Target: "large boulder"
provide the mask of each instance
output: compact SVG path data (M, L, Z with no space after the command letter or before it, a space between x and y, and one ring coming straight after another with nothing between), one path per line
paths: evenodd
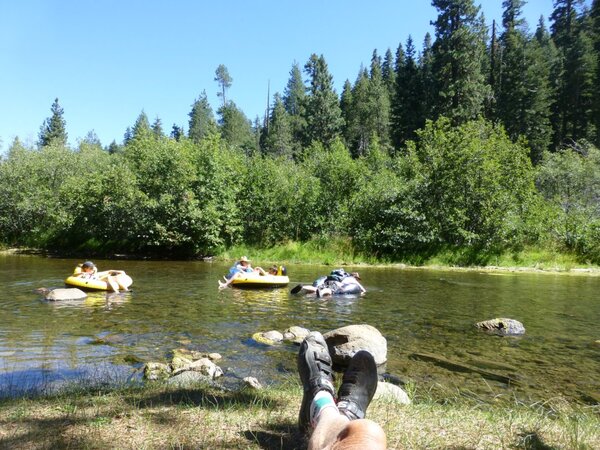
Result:
M508 318L497 318L489 320L482 321L475 324L476 327L486 332L503 336L513 336L525 334L525 328L522 323L516 320Z
M345 368L354 354L361 350L368 350L373 356L377 365L383 365L387 360L387 342L385 338L375 327L365 324L359 325L350 325L328 332L323 335L327 343L334 364Z
M51 289L41 288L36 291L44 296L45 301L65 301L82 300L86 298L87 294L83 291L77 288L63 288Z

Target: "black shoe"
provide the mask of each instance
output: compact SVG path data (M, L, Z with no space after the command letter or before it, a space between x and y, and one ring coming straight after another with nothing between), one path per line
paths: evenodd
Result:
M324 390L328 392L335 398L335 393L333 385L332 368L332 362L327 345L321 333L317 332L311 332L304 340L301 345L298 356L298 369L303 386L304 392L299 417L299 428L303 431L309 430L310 424L310 409L312 401L317 392Z
M354 355L351 360L348 367L343 376L343 380L338 392L338 408L341 413L347 416L350 420L361 419L365 417L367 408L373 397L377 387L378 380L377 367L373 356L367 351L361 350Z

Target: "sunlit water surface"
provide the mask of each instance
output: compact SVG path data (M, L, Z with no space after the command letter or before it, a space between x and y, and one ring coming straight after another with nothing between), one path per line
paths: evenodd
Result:
M289 343L271 347L257 344L250 338L256 331L281 330L296 325L324 332L346 325L366 323L377 327L388 341L388 362L384 371L398 380L413 383L420 389L450 389L489 399L505 393L528 402L562 396L584 403L593 403L600 391L600 300L600 277L528 274L460 272L387 268L360 268L362 280L368 291L365 296L325 300L289 294L289 289L253 291L232 289L217 290L217 279L227 272L228 264L204 262L95 261L101 269L123 269L135 279L131 292L122 294L91 293L86 300L73 302L44 302L34 290L40 287L63 287L63 281L76 264L76 260L0 254L0 397L32 390L49 390L67 381L96 380L112 384L140 378L140 369L146 361L167 361L173 349L182 348L223 354L221 365L230 381L253 375L265 384L276 384L296 376L295 361L297 347ZM509 375L519 382L513 387L471 372L455 371L415 357L414 353L432 353L449 360ZM523 337L509 338L489 335L476 330L473 323L498 316L520 320L528 330ZM291 287L329 272L332 267L288 266Z

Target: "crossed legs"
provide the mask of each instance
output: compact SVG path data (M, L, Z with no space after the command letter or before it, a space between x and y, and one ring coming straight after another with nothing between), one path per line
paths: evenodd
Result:
M298 367L304 390L304 394L299 417L299 427L307 431L312 429L308 450L344 450L359 449L380 450L386 448L386 439L384 431L377 423L365 418L366 410L375 392L377 385L377 369L372 355L365 351L360 351L355 354L343 376L342 383L336 397L333 387L333 376L331 360L325 341L319 332L311 332L301 345L298 357ZM339 400L335 404L335 397Z

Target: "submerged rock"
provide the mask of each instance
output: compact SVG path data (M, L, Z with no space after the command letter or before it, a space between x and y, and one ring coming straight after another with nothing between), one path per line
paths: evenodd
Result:
M525 328L522 323L516 320L508 318L496 318L494 319L488 320L476 323L476 327L490 333L505 336L525 335Z
M65 301L82 300L87 298L87 294L83 291L77 288L60 288L54 289L40 288L35 290L42 295L46 301Z

